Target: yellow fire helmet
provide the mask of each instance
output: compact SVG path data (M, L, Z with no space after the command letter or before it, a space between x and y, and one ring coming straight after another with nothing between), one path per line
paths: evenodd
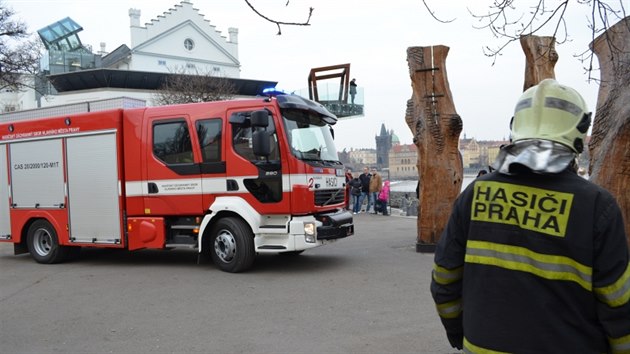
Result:
M511 139L513 143L523 140L532 139L547 140L557 142L568 147L576 153L582 153L584 146L584 139L591 122L591 113L587 111L587 107L585 101L577 91L569 87L559 84L555 79L545 79L537 85L526 90L520 98L515 108L515 112L511 124Z

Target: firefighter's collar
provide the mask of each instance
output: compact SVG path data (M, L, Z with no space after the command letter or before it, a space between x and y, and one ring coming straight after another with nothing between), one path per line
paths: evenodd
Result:
M516 142L501 149L492 167L503 174L516 174L525 167L535 173L558 173L564 171L569 165L576 158L576 154L569 148L561 144L552 141L544 140L529 139Z

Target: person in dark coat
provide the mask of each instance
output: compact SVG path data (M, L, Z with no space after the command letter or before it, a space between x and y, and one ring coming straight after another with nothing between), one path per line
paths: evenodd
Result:
M361 208L362 183L358 177L355 177L349 181L348 185L350 189L350 194L353 201L353 214L356 214L360 212Z
M630 353L630 273L628 243L621 210L614 197L603 188L577 175L575 167L578 154L583 151L592 116L578 92L551 79L546 79L524 92L516 105L511 124L511 143L501 149L493 165L495 171L477 178L458 196L446 227L437 244L434 269L432 273L431 292L450 345L467 353Z
M369 194L369 187L370 183L371 175L369 172L369 168L368 167L364 167L363 169L363 173L358 177L361 182L362 187L361 192L361 197L359 203L362 206L363 202ZM369 206L369 200L368 202L368 208ZM368 211L366 209L364 212Z
M350 203L351 195L350 190L351 192L351 187L348 183L354 178L352 174L352 170L349 168L346 169L345 178L345 203L345 207L348 211Z
M357 93L357 88L356 79L353 78L350 82L349 85L349 93L351 97L351 104L354 105L355 101L355 97Z

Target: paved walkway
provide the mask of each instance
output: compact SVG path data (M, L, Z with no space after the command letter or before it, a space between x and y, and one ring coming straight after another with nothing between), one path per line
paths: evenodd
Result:
M453 353L438 317L429 290L434 255L415 252L417 219L410 217L364 214L355 215L355 235L293 257L272 255L258 256L252 269L242 274L226 274L210 264L198 265L195 250L144 250L131 252L88 248L77 261L55 265L38 265L28 255L14 256L12 244L0 243L0 312L4 326L0 332L0 348L3 353L194 353L352 353Z

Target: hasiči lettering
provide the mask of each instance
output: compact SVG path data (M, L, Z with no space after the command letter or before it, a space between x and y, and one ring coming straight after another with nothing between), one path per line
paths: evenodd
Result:
M497 182L481 181L475 183L474 197L472 205L471 220L516 225L522 228L554 236L564 237L573 199L573 194Z

